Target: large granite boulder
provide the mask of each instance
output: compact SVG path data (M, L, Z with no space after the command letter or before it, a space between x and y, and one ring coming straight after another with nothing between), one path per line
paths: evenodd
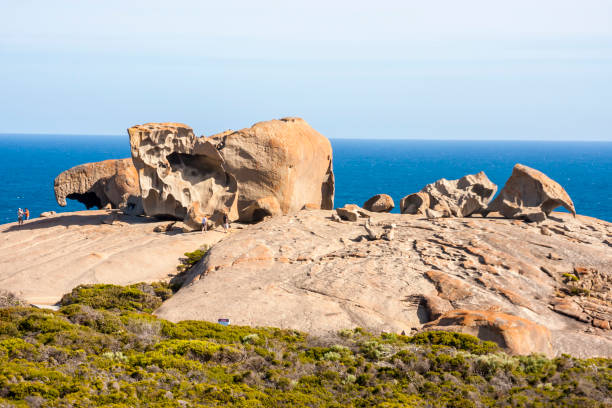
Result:
M305 206L332 210L334 195L334 178L332 166L332 149L329 140L311 127L301 118L284 118L279 120L272 120L257 123L251 127L236 131L228 131L212 136L207 139L216 145L219 152L225 161L227 170L236 178L238 185L238 214L241 221L249 222L261 220L264 216L286 214L301 210Z
M364 203L363 208L368 211L377 212L390 212L394 207L394 201L389 195L385 194L377 194L369 199Z
M176 123L151 123L128 128L134 164L138 170L144 209L147 215L167 216L184 220L190 227L198 227L203 215L207 215L214 221L219 222L224 212L232 220L248 222L258 221L267 216L285 214L299 210L306 205L330 210L333 206L334 183L331 145L327 139L309 126L304 120L295 117L258 123L251 127L237 131L227 131L208 137L196 137L190 127Z
M440 330L458 332L473 335L485 341L492 341L512 354L525 354L540 353L550 357L554 355L550 332L546 327L521 317L494 311L470 310L452 310L442 315L436 320L424 325L424 330Z
M466 217L481 213L486 209L489 202L497 191L497 186L489 180L484 171L476 174L468 175L456 180L441 179L431 184L426 185L420 192L408 195L400 200L400 210L402 214L414 214L427 215L427 208L440 213L445 216Z
M542 172L521 164L516 164L510 177L498 196L489 206L486 213L491 212L497 212L507 218L523 218L533 221L542 221L557 207L562 206L575 216L576 212L573 202L567 193L558 183L551 179Z
M66 206L66 198L76 200L82 203L89 209L94 207L101 208L109 206L113 208L120 208L132 215L142 215L142 206L140 198L140 190L137 172L131 161L133 160L129 159L107 160L100 162L88 163L76 166L59 174L54 181L55 198L60 206Z

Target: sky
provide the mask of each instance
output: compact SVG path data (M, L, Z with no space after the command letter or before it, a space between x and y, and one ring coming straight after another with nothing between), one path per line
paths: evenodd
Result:
M133 124L170 121L186 123L199 135L247 127L258 121L298 115L329 138L504 139L545 140L612 140L612 0L502 0L304 1L224 1L90 0L0 1L0 133L24 133L122 135Z

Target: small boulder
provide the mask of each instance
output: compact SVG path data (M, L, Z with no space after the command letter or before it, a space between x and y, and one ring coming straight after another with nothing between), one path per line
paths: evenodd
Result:
M465 217L484 212L489 202L497 190L497 186L489 180L484 171L476 174L468 175L456 180L441 179L431 184L426 185L421 191L404 197L400 202L400 210L402 214L419 214L426 215L427 209L434 210L446 216Z
M457 332L474 335L482 340L496 342L500 347L513 354L525 355L535 353L541 353L550 357L554 355L552 347L550 331L545 327L529 320L516 316L494 311L470 310L459 309L445 313L436 320L426 324L423 328L428 331L439 330Z
M345 207L341 207L343 208L337 208L336 211L337 215L343 220L354 222L359 218L359 214L355 211L352 210Z
M394 201L389 195L385 194L377 194L366 201L363 206L364 209L373 212L383 213L384 212L390 212L394 207Z
M497 212L507 218L520 218L535 222L543 221L556 207L562 206L575 216L576 212L573 202L565 190L556 182L538 170L520 164L516 164L510 177L503 188L487 209L485 215L490 212Z
M353 221L357 221L358 218L370 218L369 214L357 205L353 204L347 204L343 207L335 209L337 214L342 220Z
M54 211L45 211L47 212L42 212L39 216L43 218L55 216L56 214L56 212Z

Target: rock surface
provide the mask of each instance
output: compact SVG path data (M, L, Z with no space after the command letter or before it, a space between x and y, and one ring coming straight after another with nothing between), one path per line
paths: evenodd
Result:
M497 190L497 186L489 180L484 171L476 174L468 175L456 180L441 179L431 184L426 185L421 191L404 197L400 202L400 210L402 214L415 214L426 215L430 218L438 218L427 214L428 209L447 217L468 217L475 214L479 214L484 211Z
M525 354L539 353L550 357L554 356L550 332L546 327L523 318L503 313L492 311L460 310L453 310L442 315L436 320L426 324L424 328L428 330L443 330L470 334L478 337L483 340L495 342L512 354Z
M536 222L541 222L557 207L562 206L574 215L576 215L575 207L570 197L560 185L542 172L520 164L516 164L510 177L499 194L488 207L487 212L497 212L507 218L521 218Z
M609 323L612 319L612 296L609 289L612 272L612 252L607 239L612 233L612 224L591 218L554 212L543 224L552 232L551 236L541 235L540 227L514 220L474 217L470 219L446 218L427 220L419 216L369 212L369 218L359 218L354 222L333 222L331 211L307 210L296 214L272 218L233 234L213 247L208 254L190 273L184 286L155 313L161 317L174 321L193 319L215 321L220 317L231 318L233 324L293 328L316 333L360 326L372 331L409 332L454 309L507 314L530 321L548 329L553 354L566 353L582 357L598 355L612 357L612 338ZM530 338L528 348L521 349L509 336L504 340L515 352L546 351L546 336L543 330L542 339ZM369 240L364 226L366 222L375 230L395 223L393 240ZM575 303L572 314L557 307L559 299ZM552 260L549 256L553 249L558 256Z
M60 213L50 218L43 218L26 221L20 228L15 223L0 225L0 287L13 293L34 304L53 304L79 284L94 283L110 283L125 285L144 281L149 282L168 279L178 272L176 268L185 252L190 252L206 244L211 245L227 235L219 231L211 231L204 234L198 233L182 234L173 232L165 233L152 232L157 227L168 223L140 217L129 216L104 210L93 210L68 213ZM103 223L111 214L114 221L111 225Z
M130 159L122 159L118 160L109 160L79 165L60 173L54 181L55 198L60 206L66 206L66 198L76 200L84 204L88 209L95 207L100 209L110 205L111 208L121 208L133 215L142 214L142 206L140 198L140 190L137 172Z
M250 128L234 131L228 131L208 137L195 137L192 129L185 125L176 123L151 123L128 128L134 164L139 172L144 210L147 215L169 216L183 220L193 227L198 227L203 214L219 223L223 213L228 214L231 221L238 219L245 222L259 221L266 216L292 213L306 206L328 209L333 207L334 182L332 167L332 150L328 140L309 126L304 120L296 117L257 123Z
M364 209L369 211L376 212L389 212L395 207L393 199L389 195L385 194L377 194L366 201L363 206Z

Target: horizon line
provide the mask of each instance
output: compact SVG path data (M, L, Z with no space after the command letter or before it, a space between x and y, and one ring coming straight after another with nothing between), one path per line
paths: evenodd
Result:
M495 141L535 142L551 142L555 143L562 142L597 142L612 143L612 140L602 139L531 139L509 138L422 138L415 138L411 137L397 138L370 138L340 137L326 137L330 140L367 140L390 141L463 141L480 141L484 142ZM129 136L126 134L91 134L69 133L30 133L18 132L10 133L0 132L0 137L5 136L66 136L71 137L75 136L82 137L93 137L97 136L106 137L124 137ZM201 137L206 135L196 136Z

